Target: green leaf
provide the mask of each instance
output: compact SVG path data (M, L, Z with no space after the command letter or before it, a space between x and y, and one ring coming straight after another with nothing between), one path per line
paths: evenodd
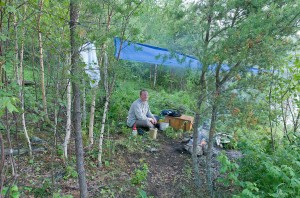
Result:
M108 167L110 166L110 162L106 160L105 162L105 166Z
M8 12L12 13L16 13L16 11L15 7L11 6L7 6L6 9Z
M11 189L11 191L18 191L18 187L15 185L13 185Z
M0 41L5 41L9 38L8 37L4 35L0 35Z
M19 112L15 106L13 104L9 103L7 104L7 108L10 113L15 112Z

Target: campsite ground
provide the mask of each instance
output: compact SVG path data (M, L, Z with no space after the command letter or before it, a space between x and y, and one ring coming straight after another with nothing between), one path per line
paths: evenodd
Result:
M179 139L174 140L168 137L163 133L159 133L157 140L151 140L146 135L133 138L120 134L110 137L111 144L104 149L104 162L101 168L97 167L97 149L86 151L85 155L86 171L89 194L89 197L145 197L145 193L150 197L160 198L175 197L198 197L194 188L193 181L193 174L190 154L182 151L183 145ZM79 197L79 188L75 168L75 161L74 144L70 148L70 160L68 164L64 163L62 157L55 155L49 149L41 152L35 153L33 161L26 156L22 156L16 157L17 171L18 175L16 180L23 197L52 197L51 192L55 191L58 198L69 195L75 197ZM200 174L202 178L203 188L198 189L202 197L209 197L205 189L205 170L204 163L205 157L199 157L200 170ZM216 186L220 198L230 194L231 189L221 186ZM214 175L218 175L218 164L216 160L213 160ZM143 176L145 165L148 170L146 176L146 180L143 180Z

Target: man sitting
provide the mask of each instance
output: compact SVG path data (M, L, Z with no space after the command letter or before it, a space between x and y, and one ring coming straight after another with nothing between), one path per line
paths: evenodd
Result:
M140 93L140 98L139 98L133 102L129 110L128 115L127 123L128 127L133 127L134 124L136 124L136 127L139 128L152 128L157 127L157 120L153 114L151 113L148 102L148 92L145 90L141 90Z

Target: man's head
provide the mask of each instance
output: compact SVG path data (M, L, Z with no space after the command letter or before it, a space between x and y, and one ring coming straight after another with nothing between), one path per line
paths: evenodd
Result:
M140 93L140 99L144 102L148 100L148 92L145 90L141 90Z

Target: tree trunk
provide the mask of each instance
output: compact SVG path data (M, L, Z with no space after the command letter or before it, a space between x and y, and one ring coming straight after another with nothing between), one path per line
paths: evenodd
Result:
M215 126L217 113L217 98L215 98L214 103L212 107L212 113L210 126L209 135L208 147L207 151L206 162L206 170L207 186L210 193L211 197L214 197L214 192L212 176L211 163L212 156L213 152L213 146L215 130Z
M272 83L273 79L270 84L269 91L269 97L268 101L269 105L269 116L268 114L269 124L271 136L271 145L274 152L275 149L275 142L273 129L273 125L272 110L272 103L271 105L272 101Z
M85 130L87 125L87 119L86 104L86 86L85 88L86 83L85 79L82 79L82 85L83 89L82 98L83 105L82 103L83 118L83 122L82 120L83 125L83 129Z
M12 15L14 16L14 25L15 41L15 47L14 45L15 55L14 70L14 74L15 74L14 78L18 84L22 84L20 82L19 74L20 75L18 63L19 59L19 55L18 38L18 29L17 18L16 14Z
M67 161L68 158L68 154L67 149L68 151L68 146L70 138L71 130L71 98L71 84L70 79L68 79L67 86L67 110L66 108L67 114L66 130L66 134L63 146L64 148L64 156ZM69 75L70 73L69 68L68 70L67 69ZM68 63L67 65L69 65Z
M193 132L193 146L192 157L193 167L195 178L195 183L196 189L198 189L200 188L202 183L201 182L200 174L199 170L199 166L197 154L198 138L198 129L200 116L198 112L197 112L195 116L195 120Z
M4 145L3 136L2 138L2 133L0 133L0 146L1 152L0 150L1 155L0 164L0 191L1 193L3 189L3 185L5 180L4 174L5 160ZM1 194L0 197L1 198Z
M281 104L281 110L283 125L284 133L286 136L289 142L291 143L291 141L288 135L287 122L287 110L289 101L289 97L286 101L287 104L286 104L284 108L284 101L281 100L280 102Z
M101 64L103 60L104 70L104 86L106 94L105 100L106 99L105 103L104 108L102 119L102 123L100 134L98 152L98 166L101 167L102 165L102 149L104 129L105 129L106 114L108 110L108 108L110 97L111 96L114 85L114 77L110 85L112 86L109 86L108 71L108 58L106 52L106 45L104 44L102 48L103 53L99 62ZM108 9L107 28L107 32L111 31L110 30L110 26L111 20L113 13L112 9L110 10ZM117 59L118 60L119 60L120 50ZM122 33L123 36L124 34L125 29Z
M102 124L100 133L99 144L98 160L98 164L100 168L102 165L102 151L103 137L105 126L106 115L108 110L108 107L114 84L115 80L115 78L112 79L112 81L109 87L108 70L108 59L106 54L104 51L104 59L103 57L104 63L104 85L106 93L106 98L103 115L102 120Z
M94 118L95 108L96 92L97 87L96 87L92 89L92 99L91 106L90 115L89 130L89 135L90 145L90 149L93 146L94 142L94 138L93 134L94 128Z
M35 94L35 102L36 100L35 104L37 105L38 103L37 88L38 84L37 86L38 83L37 82L38 80L35 73L36 72L35 67L35 56L36 56L35 52L34 43L34 39L32 38L31 42L32 46L31 48L32 52L32 56L31 63L33 68L32 68L34 84Z
M196 149L198 145L197 146L198 138L198 130L200 118L200 110L206 95L206 80L205 78L206 72L204 71L203 70L200 79L200 90L201 90L197 104L197 106L195 118L195 122L193 126L194 130L193 131L193 150L192 155L193 167L195 178L195 184L196 188L199 188L201 185L202 184L200 176L199 167Z
M98 166L101 167L102 167L102 156L103 140L105 125L106 115L108 108L108 104L109 104L108 100L110 99L106 99L104 109L102 120L102 124L100 133L99 144L98 159Z
M16 175L15 163L12 151L13 151L11 140L11 132L10 130L11 126L9 124L8 111L6 107L5 112L6 127L7 135L7 141L10 153L9 151L9 158L10 164L12 168L11 173L14 178ZM18 121L16 117L13 112L13 116L16 124L17 126ZM16 127L16 131L17 129L19 127Z
M154 70L154 74L153 87L155 88L156 87L157 75L157 64L155 64Z
M46 97L45 82L44 64L43 57L43 43L42 39L41 24L40 24L42 12L43 4L43 0L40 0L39 2L39 6L38 23L38 34L39 52L40 61L41 75L41 81L42 99L43 103L44 117L47 122L49 121L47 109L47 101Z
M17 75L16 73L17 78L17 82L20 88L19 91L19 97L21 104L21 114L22 124L26 140L27 140L28 147L29 149L29 154L31 158L32 156L32 149L30 139L27 130L25 116L24 97L24 81L23 76L24 70L23 66L24 50L25 29L25 26L23 26L22 30L21 45L20 56L19 67L18 64L18 57L19 55L18 50L19 52L18 46L17 27L18 26L17 22L16 15L14 15L14 21L15 37L15 42L16 64L15 64ZM25 4L24 8L25 16L26 14L26 6ZM24 17L23 21L27 20Z
M210 197L214 197L214 186L212 174L212 168L211 163L213 151L214 136L216 127L217 113L219 104L219 100L221 92L221 87L224 82L225 82L225 78L228 78L228 76L225 76L222 81L220 81L220 77L221 63L219 63L216 69L215 80L215 92L214 94L212 107L211 120L209 134L209 138L207 151L206 162L206 172L207 184L207 188L210 193Z
M80 198L84 198L88 197L87 185L86 180L84 164L84 157L82 137L81 120L80 89L78 81L72 81L73 95L73 125L75 132L76 138L75 136L76 158L77 171L78 175L80 192ZM80 69L77 63L79 58L79 53L78 51L79 47L76 42L75 36L79 15L79 6L77 0L70 0L70 33L71 55L71 76L77 77L82 73L78 70Z
M297 130L299 126L300 112L298 109L297 112L294 113L294 104L292 100L290 103L290 99L287 99L287 105L289 109L289 110L291 113L293 125L293 132L295 136L297 131ZM299 98L299 95L298 96Z
M150 65L149 72L149 79L150 85L152 88L153 83L152 85L152 67Z
M58 110L60 105L59 105L58 101L59 97L59 81L56 81L56 89L55 94L56 98L55 96L54 107L54 134L53 132L54 138L54 143L56 149L57 147L57 130L58 118L59 110ZM59 76L58 74L60 71L59 67L57 69L57 80ZM59 59L58 64L59 65L60 65L60 58L57 59Z

